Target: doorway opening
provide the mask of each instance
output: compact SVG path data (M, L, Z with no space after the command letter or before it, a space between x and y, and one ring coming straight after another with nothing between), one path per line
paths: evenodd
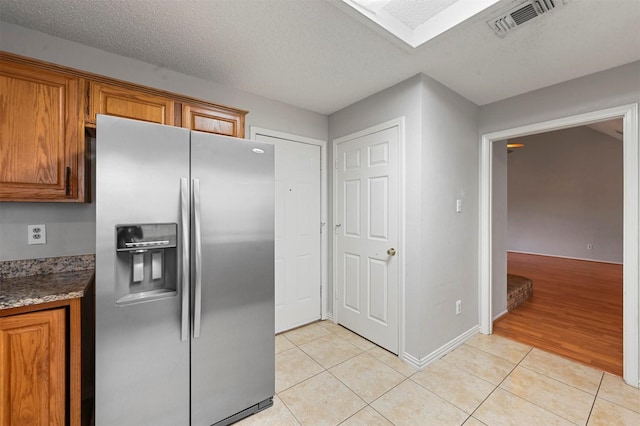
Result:
M481 158L481 185L480 199L481 203L480 250L480 331L485 334L492 334L494 313L492 303L492 289L494 273L495 255L493 237L493 214L492 203L494 194L492 188L493 150L499 141L599 122L619 118L623 120L623 276L623 377L625 382L635 387L639 387L639 335L638 313L639 309L638 289L639 245L639 201L638 120L638 104L631 104L515 128L482 135Z
M622 264L617 264L514 252L508 252L507 256L508 262L508 272L530 278L533 284L533 295L528 301L494 320L493 329L495 334L574 360L621 377L623 371L622 336Z
M506 142L508 155L501 147L502 143L494 144L494 217L503 219L497 210L506 212L506 220L494 221L494 264L500 263L493 275L494 333L586 364L613 374L622 376L622 232L623 184L622 119L617 119L587 125L511 139ZM498 271L506 265L506 274L498 278Z

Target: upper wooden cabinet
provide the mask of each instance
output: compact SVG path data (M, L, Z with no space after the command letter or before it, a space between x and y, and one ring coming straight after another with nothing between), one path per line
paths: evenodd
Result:
M110 115L187 128L194 130L244 138L245 111L106 77L6 53L0 51L0 201L32 202L90 202L86 132L95 137L96 114Z
M47 69L18 63L5 62L0 55L0 201L85 201L85 143L81 120L79 96L79 78Z
M102 114L134 119L168 125L174 125L174 100L161 96L146 93L118 86L97 82L90 81L89 84L89 116L86 124L95 126L96 120L96 114Z
M244 137L244 114L240 115L221 108L217 108L210 106L203 106L184 104L182 106L182 127L193 130L224 135L229 136Z

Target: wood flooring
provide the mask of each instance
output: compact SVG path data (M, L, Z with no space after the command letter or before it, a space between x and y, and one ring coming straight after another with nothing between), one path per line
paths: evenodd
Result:
M533 280L533 298L495 321L493 330L495 334L562 356L617 375L622 376L623 283L622 276L622 265L517 253L508 253L508 273L525 276Z

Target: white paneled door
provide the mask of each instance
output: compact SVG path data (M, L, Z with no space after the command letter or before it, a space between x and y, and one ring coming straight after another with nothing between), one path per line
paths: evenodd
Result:
M337 144L336 183L336 264L338 322L353 331L394 353L398 354L398 293L398 228L399 200L398 155L398 127L392 127L384 130L347 140Z
M321 313L320 289L321 285L321 235L320 156L320 146L260 135L255 139L275 144L276 213L275 234L275 327L276 333L291 329L320 319Z

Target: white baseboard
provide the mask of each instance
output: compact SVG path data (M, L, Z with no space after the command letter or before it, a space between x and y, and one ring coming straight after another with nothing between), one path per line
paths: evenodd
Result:
M585 261L591 262L611 264L621 265L624 263L620 262L594 259L575 257L560 255L531 252L511 250L507 250L507 253L511 253L524 254L540 256L560 258L565 259Z
M424 369L430 363L442 357L464 343L467 340L479 332L479 324L470 329L424 357L419 359L408 353L403 353L401 359L408 364L417 369L420 370Z
M494 321L507 314L508 312L508 310L506 310L502 311L502 312L498 314L493 317L493 321Z

